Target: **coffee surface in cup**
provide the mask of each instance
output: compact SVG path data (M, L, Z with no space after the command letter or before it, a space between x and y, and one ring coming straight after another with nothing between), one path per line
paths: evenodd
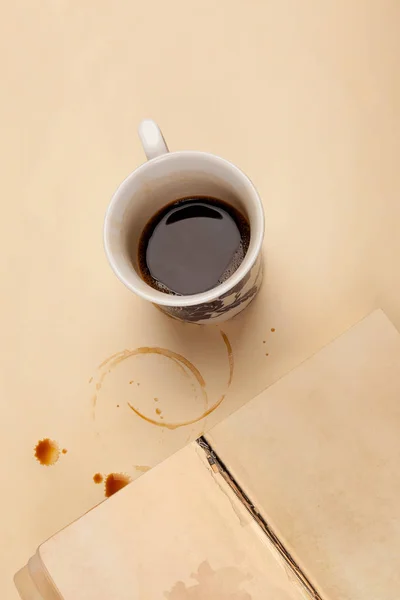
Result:
M212 289L226 280L238 269L246 254L250 240L250 227L248 221L238 210L227 203L216 198L200 196L184 198L173 202L164 207L149 220L140 237L138 252L138 262L141 275L145 282L154 288L165 293L184 295L197 294ZM131 255L134 259L135 249L131 248Z

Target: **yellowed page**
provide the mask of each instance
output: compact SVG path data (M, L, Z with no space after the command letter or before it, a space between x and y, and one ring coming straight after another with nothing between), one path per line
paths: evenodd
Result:
M141 479L54 536L39 548L35 561L37 565L36 580L44 572L64 600L95 600L117 598L121 600L149 600L165 598L172 600L263 600L270 597L274 600L304 600L308 597L240 501L218 473L213 472L202 449L192 443Z
M400 574L398 566L398 553L400 545L400 524L398 459L400 452L400 334L381 311L376 311L265 391L236 413L214 428L208 437L212 445L295 561L325 600L395 600L400 594Z

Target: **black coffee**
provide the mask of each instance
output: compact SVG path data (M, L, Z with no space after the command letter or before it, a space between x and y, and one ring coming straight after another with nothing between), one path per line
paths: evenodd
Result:
M139 266L143 279L154 288L163 292L181 295L197 294L211 289L223 282L234 273L241 263L248 249L250 238L250 228L247 219L237 210L223 201L210 197L189 197L171 203L162 209L151 218L142 232L139 244L138 255Z

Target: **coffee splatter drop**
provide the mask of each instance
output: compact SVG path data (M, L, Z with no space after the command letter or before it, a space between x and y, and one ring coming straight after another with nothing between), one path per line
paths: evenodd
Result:
M162 413L161 409L157 408L156 408L155 412L157 413L155 414L161 415L161 411Z
M118 408L121 406L118 404L115 406Z
M101 473L97 473L93 475L93 479L94 483L99 484L103 482L103 475Z
M276 331L275 328L271 328L271 332L275 332Z
M129 484L131 480L129 476L125 474L119 473L111 473L106 477L105 484L105 496L109 497L113 495L125 487Z
M93 379L93 377L90 377L89 382L89 384L92 383Z
M60 454L59 446L56 442L48 438L44 438L38 442L35 448L35 457L41 465L48 466L52 466L58 461Z
M62 454L65 454L63 455L67 454L68 450L65 448L62 449Z
M264 354L267 356L269 356L269 353Z
M154 398L154 402L158 402L160 400L158 398Z
M130 385L134 383L134 382L132 379L129 383Z

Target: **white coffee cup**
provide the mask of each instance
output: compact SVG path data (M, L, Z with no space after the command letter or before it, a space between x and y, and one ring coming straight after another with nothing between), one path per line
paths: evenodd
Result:
M261 200L253 184L243 172L227 160L205 152L189 151L170 152L156 123L151 120L144 120L139 127L139 133L148 161L132 172L122 183L113 195L105 217L104 234L105 251L111 266L118 278L132 291L142 298L152 303L169 315L181 320L199 324L225 321L242 311L252 300L260 288L262 277L261 251L264 232L264 215ZM227 280L210 290L192 295L175 295L161 292L148 285L141 277L137 261L132 260L130 250L135 242L139 243L140 235L151 217L167 204L175 200L191 196L212 196L231 204L246 216L250 224L250 241L247 253L239 267Z

